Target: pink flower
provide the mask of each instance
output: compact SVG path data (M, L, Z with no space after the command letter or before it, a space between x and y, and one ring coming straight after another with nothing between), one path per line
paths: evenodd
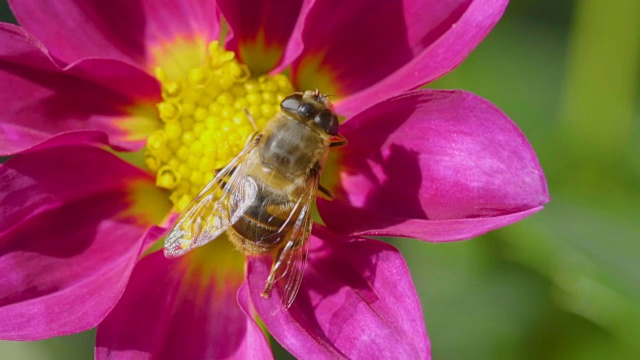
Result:
M298 358L430 358L430 347L419 302L408 270L398 250L368 236L396 236L436 242L468 239L512 223L540 210L548 200L545 178L532 149L518 128L491 103L465 91L414 90L452 70L485 36L503 13L507 0L414 0L381 2L322 0L278 1L236 0L146 1L9 1L21 27L0 23L0 155L15 155L0 167L0 320L0 338L12 340L35 340L78 332L98 326L96 358L272 358L269 345L255 318L259 317L274 338ZM337 193L334 201L318 200L318 210L326 226L314 226L309 259L300 291L291 308L283 311L276 291L270 300L260 297L271 263L262 257L246 259L222 239L175 259L165 258L157 245L176 215L218 168L238 152L250 130L243 111L247 108L261 125L274 113L282 96L296 90L317 89L334 96L337 112L348 119L340 128L350 144L333 152L322 181ZM217 42L223 17L229 25L225 51Z

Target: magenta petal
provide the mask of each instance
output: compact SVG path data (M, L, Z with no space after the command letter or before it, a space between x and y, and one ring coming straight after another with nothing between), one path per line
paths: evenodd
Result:
M94 327L102 320L120 298L132 269L147 238L159 235L151 224L131 210L133 196L131 186L146 186L153 188L153 180L143 172L101 149L87 147L66 147L16 156L0 166L0 243L0 270L3 275L0 287L0 338L14 340L35 340L78 332Z
M265 334L254 321L249 322L250 328L246 333L244 342L246 343L245 348L244 358L249 359L273 359L270 345L266 343ZM245 282L238 291L238 304L248 319L253 319L257 317L251 301L249 289Z
M254 73L262 73L270 71L281 59L303 4L303 0L217 0L222 14L229 25L230 33L228 40L227 47L239 54L240 60L249 65Z
M316 2L306 19L302 38L304 49L302 55L294 64L292 74L298 87L303 89L319 87L326 92L344 97L336 105L338 112L348 117L380 101L405 91L419 87L443 75L457 66L486 35L501 16L508 0L425 0L387 1L371 6L370 1L360 0L353 1L325 0ZM324 77L331 78L331 88L324 89Z
M153 105L160 97L159 85L154 78L134 67L117 61L96 59L83 60L63 70L57 66L43 47L22 29L8 24L0 24L0 31L0 106L3 110L0 114L0 155L13 154L24 150L60 133L79 130L95 130L105 132L113 145L119 148L134 149L140 148L157 122Z
M105 145L109 145L108 137L104 132L85 130L83 131L76 131L63 133L50 138L43 142L24 151L23 153L41 151L50 148L60 147L79 146L87 145L99 147Z
M293 28L280 64L272 71L276 73L287 71L287 69L300 55L304 49L303 36L303 31L310 11L314 4L318 0L302 0L302 6L300 9L297 20Z
M443 91L423 90L397 97L379 104L354 117L343 125L341 131L349 140L349 145L337 151L341 170L336 199L331 202L318 200L319 210L328 227L341 233L382 236L404 236L430 241L446 241L470 238L511 223L540 210L549 199L545 177L532 148L515 124L491 103L470 93L459 91Z
M410 61L384 79L365 89L345 99L336 105L336 109L345 116L352 115L378 102L404 91L417 88L442 76L457 67L485 37L501 17L509 0L468 0L448 1L432 0L428 2L420 0L407 1L406 12L411 15L407 18L407 38L414 54ZM421 16L432 13L444 20L434 25L420 25L427 21Z
M264 258L253 258L249 261L247 278L254 306L271 334L288 350L298 358L417 359L430 359L430 346L419 301L407 267L400 253L390 245L375 240L355 239L350 240L337 236L320 227L316 227L312 236L309 259L300 291L292 306L287 310L281 309L281 300L277 292L273 291L269 301L260 296L270 269L270 262Z
M147 68L150 57L150 48L164 41L170 41L180 36L185 37L201 36L208 40L214 40L219 34L219 23L214 1L202 0L165 0L160 3L152 0L131 1L127 0L96 1L88 0L59 0L53 1L23 0L19 1L9 0L11 7L19 23L43 42L55 56L68 63L74 62L80 59L94 57L116 59Z
M239 284L231 282L218 282L214 274L209 274L210 281L204 281L185 270L185 258L166 259L160 250L146 257L137 265L121 301L97 329L96 359L232 359L271 359L271 351L264 335L253 319L246 314L237 301L246 306L247 300L236 296Z

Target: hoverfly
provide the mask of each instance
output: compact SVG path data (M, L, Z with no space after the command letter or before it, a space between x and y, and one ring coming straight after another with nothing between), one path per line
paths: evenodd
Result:
M319 184L319 179L326 161L329 148L347 144L346 139L338 133L339 121L327 96L316 90L290 94L281 102L279 111L266 125L263 131L252 135L244 149L210 181L181 214L165 241L164 254L169 257L176 257L216 239L225 232L236 248L246 255L273 254L274 259L262 296L268 298L276 282L282 291L283 307L288 308L294 300L301 283L309 247L308 242L312 226L311 207L318 193L325 198L332 199L333 195Z

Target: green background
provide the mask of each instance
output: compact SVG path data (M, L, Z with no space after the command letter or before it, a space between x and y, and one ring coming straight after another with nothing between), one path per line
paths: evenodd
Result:
M442 244L431 244L408 240L392 240L405 255L421 298L435 359L625 359L640 358L640 111L640 0L513 0L503 18L496 28L459 68L431 86L469 90L494 102L520 126L536 150L547 177L552 200L543 211L519 223L471 241ZM0 359L90 359L93 353L94 331L73 336L32 343L0 342ZM1 0L0 13L3 21L12 21L5 1ZM289 357L280 349L276 348L277 358Z

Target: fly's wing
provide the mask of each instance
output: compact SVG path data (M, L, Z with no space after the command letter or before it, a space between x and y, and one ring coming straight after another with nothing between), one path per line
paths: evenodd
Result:
M257 141L250 141L243 151L215 176L183 211L165 240L164 252L166 257L175 257L180 256L195 248L203 245L217 238L242 216L246 210L253 202L257 194L257 185L253 179L247 176L250 166L247 160L256 149Z
M311 212L311 208L317 192L318 182L318 177L315 176L308 180L304 192L292 210L291 215L280 229L279 232L288 232L285 239L286 243L276 258L269 277L271 284L268 283L265 292L268 292L273 284L281 296L283 308L288 308L293 302L297 294L301 284L308 255L309 247L309 238L312 226Z

